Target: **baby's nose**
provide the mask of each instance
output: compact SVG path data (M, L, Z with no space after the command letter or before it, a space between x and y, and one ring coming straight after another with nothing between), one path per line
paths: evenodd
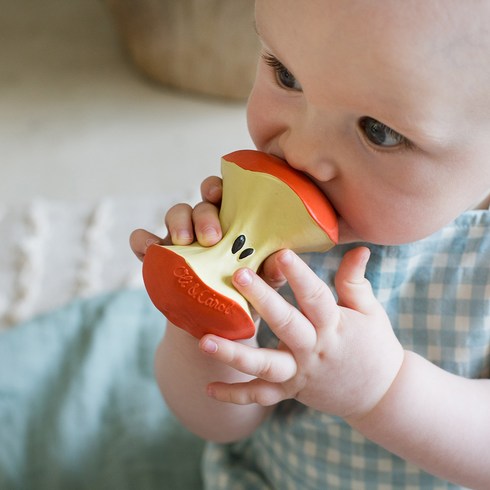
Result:
M291 128L289 132L279 141L280 151L285 159L291 167L304 173L311 177L315 180L321 182L326 182L333 179L337 174L338 165L329 146L327 138L322 139L318 132L308 126L306 127Z
M335 162L328 156L323 156L305 151L304 154L286 154L285 159L291 167L304 173L318 182L326 182L331 180L336 177L337 172Z

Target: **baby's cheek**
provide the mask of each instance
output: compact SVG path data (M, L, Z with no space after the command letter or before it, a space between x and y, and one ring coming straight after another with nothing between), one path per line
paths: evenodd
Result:
M251 137L257 149L263 151L264 149L266 137L265 135L265 131L267 127L267 119L261 114L257 107L257 103L254 96L252 91L252 94L249 100L247 108L247 120L248 130Z
M249 133L257 149L271 153L271 141L280 134L282 128L284 128L286 123L283 118L284 107L280 108L273 94L265 87L261 83L258 78L249 98L247 108L247 121Z

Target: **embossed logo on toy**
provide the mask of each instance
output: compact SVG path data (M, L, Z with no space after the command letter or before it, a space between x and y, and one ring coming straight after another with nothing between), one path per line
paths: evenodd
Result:
M174 275L177 279L178 284L185 289L188 295L197 302L208 308L215 310L226 315L233 313L234 304L231 302L221 300L213 290L206 288L204 284L197 278L190 273L189 269L184 266L179 266L173 270Z

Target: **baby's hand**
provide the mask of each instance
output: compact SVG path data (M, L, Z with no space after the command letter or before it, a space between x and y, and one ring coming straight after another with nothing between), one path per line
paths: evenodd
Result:
M140 260L144 258L147 248L154 243L159 243L165 245L187 245L193 243L196 239L202 246L213 246L222 239L222 232L219 220L219 210L222 194L222 180L218 177L212 176L205 179L201 185L201 195L203 200L193 208L189 204L183 203L178 204L169 209L165 217L165 221L169 234L163 239L145 230L140 229L133 231L130 237L130 245L133 251ZM275 261L268 258L261 267L260 274L269 285L276 289L282 286L285 280Z
M273 405L283 400L293 398L317 410L347 418L361 417L373 409L386 393L397 375L403 361L403 349L393 332L389 319L372 292L371 287L364 275L369 253L367 248L358 248L346 253L336 276L336 287L340 301L336 302L330 289L293 252L285 250L277 253L274 260L277 268L288 281L296 297L300 310L291 306L275 291L251 271L242 268L234 276L234 285L250 302L280 340L278 349L257 349L211 335L203 337L200 344L203 351L226 364L242 372L257 377L250 382L237 384L214 383L209 386L209 394L219 400L240 404Z
M138 258L142 261L149 245L153 243L181 245L187 245L192 243L197 239L202 246L211 246L217 243L222 237L221 225L218 218L222 192L222 183L219 177L212 176L205 179L201 185L201 193L203 201L198 204L193 208L188 204L182 203L176 205L169 209L165 217L165 221L169 234L163 239L153 234L141 229L136 230L131 234L130 241L131 248Z
M222 233L220 223L218 217L222 194L222 183L219 177L212 176L205 179L201 185L201 195L203 200L193 208L187 204L179 204L171 208L167 214L165 220L172 243L178 245L188 245L196 240L203 246L210 246L214 245L222 239Z

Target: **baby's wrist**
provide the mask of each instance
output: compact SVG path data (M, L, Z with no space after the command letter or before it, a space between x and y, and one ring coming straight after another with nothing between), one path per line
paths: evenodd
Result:
M372 398L356 411L344 418L347 423L358 430L365 424L370 424L372 419L375 418L379 408L383 406L385 401L396 384L408 353L401 348L399 355L394 358L391 363L390 375L386 377L383 383L380 383L383 388L378 391Z

